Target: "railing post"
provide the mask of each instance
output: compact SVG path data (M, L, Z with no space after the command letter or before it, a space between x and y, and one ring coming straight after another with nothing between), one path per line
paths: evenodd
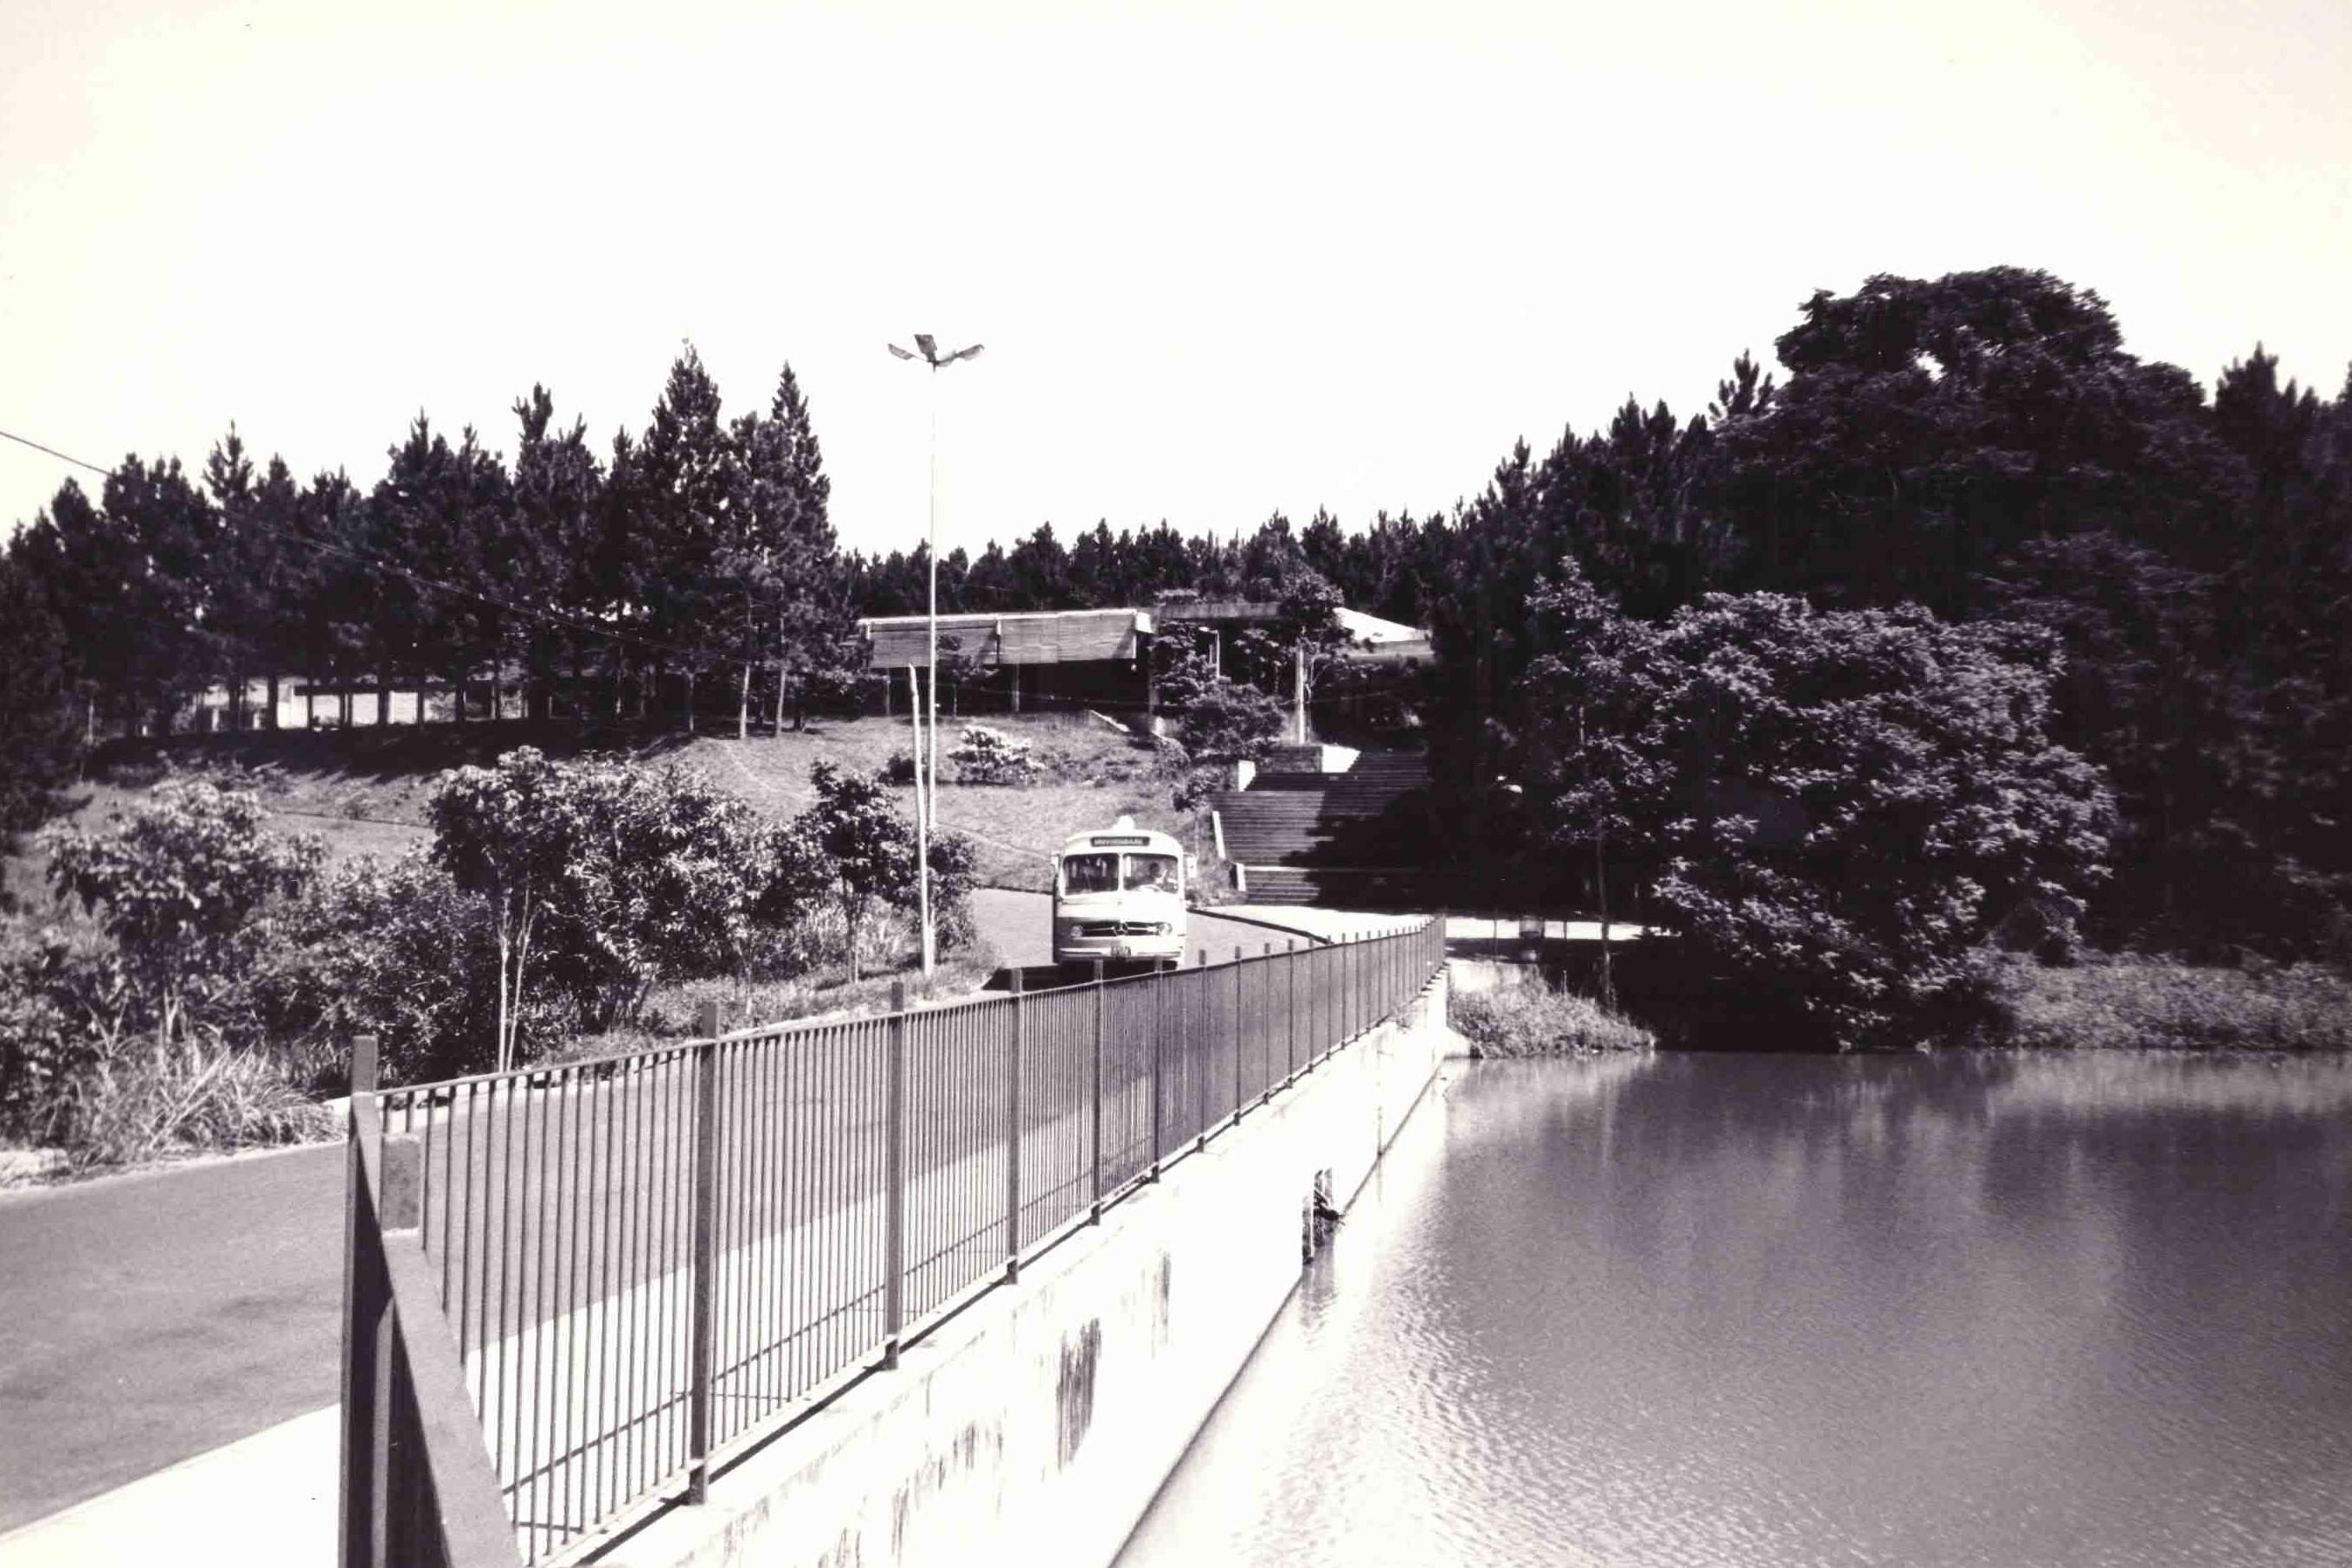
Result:
M1348 1038L1352 1019L1352 937L1344 931L1337 940L1339 953L1334 990L1335 1026L1332 1030L1331 1050L1335 1051Z
M904 1321L905 1209L906 1070L907 999L904 980L892 982L887 1040L886 1163L887 1205L885 1247L885 1342L882 1367L887 1370L898 1367Z
M1093 1006L1090 1130L1092 1184L1089 1224L1099 1225L1102 1216L1103 1174L1102 1123L1103 1120L1103 1064L1105 1043L1105 962L1097 958L1092 964Z
M1151 1121L1150 1181L1156 1184L1160 1178L1163 1155L1164 1002L1165 961L1154 961L1150 987L1152 1026L1150 1068L1150 1113Z
M718 1039L722 1028L719 1001L708 998L699 1005L696 1029L702 1042L695 1058L696 1094L692 1231L693 1256L690 1373L688 1503L698 1505L708 1502L710 1441L713 1312L715 1296L717 1168L720 1131L717 1116Z
M1235 996L1234 1042L1234 1107L1231 1124L1237 1127L1241 1119L1244 1100L1243 1068L1243 1038L1244 1031L1243 1010L1243 971L1244 949L1237 943L1234 949L1233 963L1235 973Z
M1269 1102L1275 1090L1275 1081L1271 1068L1272 1009L1269 999L1263 994L1269 988L1262 985L1262 1005L1261 1055L1265 1068L1260 1105ZM1271 942L1265 942L1262 949L1263 955L1270 959L1274 951ZM1270 978L1272 968L1270 963L1263 966Z
M1025 1047L1025 1003L1023 970L1016 966L1009 973L1010 1007L1007 1085L1009 1130L1005 1233L1006 1282L1017 1282L1020 1271L1020 1228L1023 1140L1022 1070Z
M1207 989L1208 980L1205 971L1209 963L1208 954L1204 947L1198 954L1198 966L1204 972L1198 988L1202 1003L1199 1046L1199 1115L1195 1152L1204 1152L1210 1121L1209 1108L1210 1098L1209 1088L1213 1054L1213 1005Z
M1286 1082L1296 1077L1297 1070L1297 961L1296 938L1286 939L1285 966L1286 981Z
M352 1039L348 1158L341 1451L341 1482L339 1562L344 1568L383 1568L387 1544L390 1401L388 1396L390 1291L381 1266L381 1232L376 1221L375 1194L365 1191L365 1168L359 1146L359 1118L373 1113L378 1070L376 1037L365 1034Z

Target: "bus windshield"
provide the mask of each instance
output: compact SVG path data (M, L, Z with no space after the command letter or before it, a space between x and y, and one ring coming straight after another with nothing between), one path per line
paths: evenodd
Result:
M1064 891L1072 894L1102 893L1116 891L1118 885L1118 871L1119 858L1116 853L1070 855L1062 861Z
M1129 890L1150 890L1174 894L1179 884L1177 861L1173 856L1151 854L1130 854L1125 858L1127 863L1124 888Z

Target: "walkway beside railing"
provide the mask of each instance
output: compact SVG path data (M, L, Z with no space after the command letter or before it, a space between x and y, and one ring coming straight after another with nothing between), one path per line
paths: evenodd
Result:
M1444 965L1444 932L1429 921L1392 934L1025 994L1019 992L863 1019L761 1028L593 1061L354 1096L354 1146L401 1149L385 1204L413 1204L417 1226L383 1237L442 1314L436 1389L454 1373L474 1415L469 1471L503 1500L512 1562L571 1553L673 1500L700 1501L715 1460L790 1423L855 1378L895 1366L901 1347L1164 1169L1234 1126L1297 1077L1409 1005ZM346 1535L383 1472L346 1465ZM426 1434L439 1476L446 1423ZM350 1552L354 1564L412 1560Z

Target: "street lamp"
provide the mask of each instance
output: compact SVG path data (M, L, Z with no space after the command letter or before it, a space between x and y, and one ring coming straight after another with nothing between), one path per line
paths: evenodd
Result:
M927 869L930 818L935 815L937 742L936 687L938 639L938 559L939 465L937 445L937 372L959 361L976 358L984 346L977 343L942 355L930 333L913 335L919 355L893 343L887 345L891 355L905 362L920 358L931 369L929 475L930 484L928 552L929 584L927 640L927 716L918 710L918 743L917 801L919 915L921 930L921 968L927 979L935 972L936 945ZM921 742L926 730L929 737L927 745Z

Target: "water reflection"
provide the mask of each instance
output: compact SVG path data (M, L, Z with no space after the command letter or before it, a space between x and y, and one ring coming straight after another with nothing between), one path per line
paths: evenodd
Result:
M2352 1563L2352 1062L2119 1055L1954 1055L1895 1058L1663 1057L1482 1066L1458 1072L1409 1132L1131 1544L1124 1562L1652 1563Z

